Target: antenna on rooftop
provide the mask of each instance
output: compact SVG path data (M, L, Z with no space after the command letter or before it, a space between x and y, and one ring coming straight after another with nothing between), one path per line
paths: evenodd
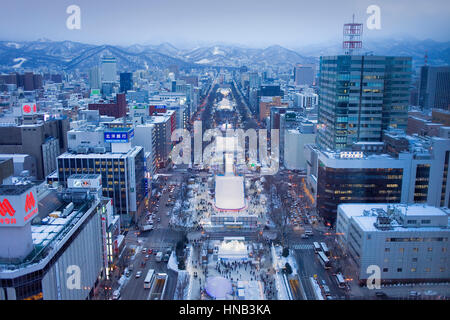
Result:
M353 15L352 23L348 23L344 24L343 33L343 47L346 55L353 55L354 51L358 50L362 48L362 39L361 41L363 30L363 23L355 23L355 15Z

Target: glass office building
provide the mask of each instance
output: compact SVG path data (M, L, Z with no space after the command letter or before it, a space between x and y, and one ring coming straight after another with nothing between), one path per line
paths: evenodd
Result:
M320 58L320 74L319 79L320 89L318 115L319 121L319 128L317 142L320 147L335 150L343 150L347 149L357 142L376 142L382 140L382 131L389 128L407 129L407 109L409 101L409 86L411 79L411 57L361 56L341 55L339 56L326 56Z

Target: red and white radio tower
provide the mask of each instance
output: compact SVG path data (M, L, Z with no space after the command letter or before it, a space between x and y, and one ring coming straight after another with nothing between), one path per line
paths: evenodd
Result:
M345 50L345 54L352 55L354 51L358 50L362 48L362 39L361 39L363 31L363 24L359 23L355 23L355 16L353 13L353 22L351 23L344 24L343 33L344 38L343 43L343 49Z

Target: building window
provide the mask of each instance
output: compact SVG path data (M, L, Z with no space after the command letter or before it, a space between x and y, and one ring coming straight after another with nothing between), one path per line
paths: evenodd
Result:
M404 248L400 248L399 251L401 253L405 252L404 251Z
M432 252L433 250L432 246L431 248L430 246L428 249L428 252Z
M411 268L411 272L416 272L416 268Z
M397 272L402 272L402 268L397 268Z
M390 248L385 248L385 252L390 252Z
M383 272L388 272L388 268L383 268Z
M413 252L418 252L419 250L419 248L413 248Z
M418 258L412 258L412 262L417 262L418 260Z
M426 268L425 271L426 272L430 272L432 270L430 268Z

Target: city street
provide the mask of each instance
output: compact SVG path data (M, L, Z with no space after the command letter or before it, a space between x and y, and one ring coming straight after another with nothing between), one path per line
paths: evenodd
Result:
M154 269L156 273L162 272L168 274L168 281L164 298L169 300L173 299L177 281L177 273L167 269L167 262L157 262L155 259L156 252L161 251L165 252L167 249L174 250L176 243L183 238L183 232L174 230L169 227L170 213L172 207L165 206L169 198L168 186L172 184L175 186L173 194L177 194L181 177L177 175L169 175L167 180L162 185L163 191L157 205L149 207L155 214L153 218L154 224L154 230L142 232L134 231L130 231L125 239L127 246L136 246L140 249L135 255L134 259L129 261L128 265L133 265L133 270L124 287L121 291L121 299L126 300L145 300L148 298L149 290L144 288L144 280L148 270ZM147 253L141 252L141 248L152 249L153 253L149 255L149 260L144 259ZM143 273L139 279L135 277L137 270ZM140 223L146 223L145 218L143 216ZM141 265L142 261L146 261L145 266ZM161 182L165 178L161 175ZM157 222L159 217L160 222Z

